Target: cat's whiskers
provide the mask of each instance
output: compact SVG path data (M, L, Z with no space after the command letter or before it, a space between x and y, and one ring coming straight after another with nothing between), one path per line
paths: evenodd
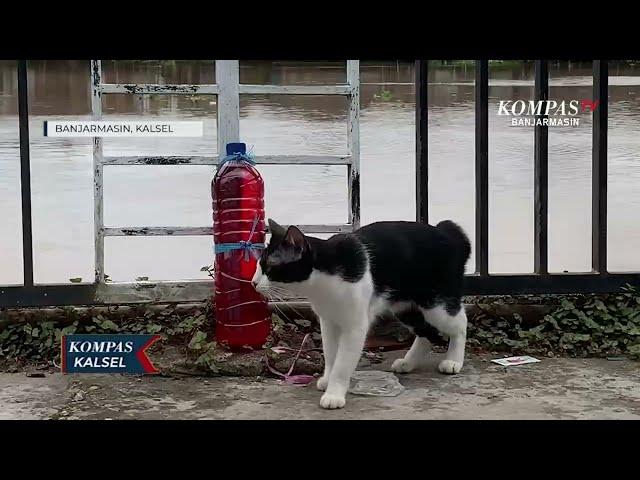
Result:
M299 317L297 318L305 318L305 317L301 312L291 305L291 303L287 303L287 306L291 311Z
M276 302L279 302L283 300L272 293L275 296L272 298L273 302L272 305L277 311L279 315L283 317L283 319L287 321L288 323L292 323L292 321L284 312L278 305Z
M290 293L289 291L282 287L277 286L273 285L271 285L267 288L270 290L286 294L286 293Z
M284 288L274 286L270 286L268 290L274 294L274 295L278 295L277 300L287 304L287 307L295 314L300 318L305 318L305 316L289 302L285 299L288 297L291 298L292 293L288 290Z
M268 290L261 290L259 293L269 301L274 301L273 293Z
M288 322L286 323L292 323L292 320L283 312L281 308L276 305L274 305L274 307L277 311L278 315L282 318Z
M276 302L279 302L287 304L287 307L299 318L305 318L303 314L298 310L286 301L284 297L281 296L285 291L288 296L291 293L286 290L272 287L269 287L264 293L272 303L273 306L282 317L290 323L292 323L291 319Z

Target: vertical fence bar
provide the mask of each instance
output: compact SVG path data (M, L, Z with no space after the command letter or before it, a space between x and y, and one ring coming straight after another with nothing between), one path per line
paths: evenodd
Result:
M592 167L592 271L602 274L607 274L607 145L608 139L607 135L608 123L608 60L593 60L593 99L595 106L593 113Z
M415 62L415 73L416 117L415 121L416 135L416 221L423 223L428 223L428 82L428 60L419 60Z
M104 225L103 198L103 145L101 137L93 137L93 157L94 179L94 231L95 253L95 283L104 283L104 235L103 231ZM99 121L102 115L102 110L101 87L102 79L101 60L91 60L91 98L92 120Z
M360 139L359 128L360 106L360 75L359 60L348 60L346 67L347 82L352 90L349 96L348 137L348 152L350 156L350 163L348 167L348 198L349 203L348 222L353 225L354 230L360 227Z
M239 121L239 60L216 60L215 68L216 82L219 87L219 93L217 99L217 124L218 146L218 155L220 161L226 154L226 143L240 142Z
M548 274L548 126L536 124L534 134L534 147L535 151L534 170L534 272L538 274ZM535 76L534 97L535 101L545 101L549 99L548 65L547 60L535 60ZM538 118L543 119L548 116L541 114Z
M477 60L475 67L476 72L475 85L475 112L476 116L475 123L475 192L476 198L475 245L476 272L483 276L488 275L488 90L489 71L488 60Z
M32 223L31 200L30 159L29 119L28 104L28 72L26 59L17 61L18 85L19 136L20 152L21 180L22 220L23 264L23 280L24 286L29 287L34 286L33 264Z

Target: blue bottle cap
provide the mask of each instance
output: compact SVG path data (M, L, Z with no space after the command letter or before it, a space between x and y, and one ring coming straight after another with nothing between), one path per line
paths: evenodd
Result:
M246 144L244 143L228 143L226 146L226 153L227 155L231 155L237 153L245 154L246 152Z

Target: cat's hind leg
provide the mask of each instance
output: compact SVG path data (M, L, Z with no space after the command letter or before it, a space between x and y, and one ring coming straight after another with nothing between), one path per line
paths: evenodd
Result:
M399 373L408 373L412 371L422 363L430 349L430 343L426 338L422 337L416 336L410 349L403 358L396 359L391 366L392 371Z
M419 367L424 365L432 343L437 344L442 343L443 340L436 329L427 323L423 312L417 309L411 309L396 314L397 319L410 329L416 336L411 347L404 357L394 361L391 367L392 371L399 373L408 373Z
M439 306L425 311L427 321L441 332L449 337L449 344L445 359L440 362L438 368L441 373L448 374L456 374L460 372L463 366L466 342L467 319L464 307L461 303L455 305Z

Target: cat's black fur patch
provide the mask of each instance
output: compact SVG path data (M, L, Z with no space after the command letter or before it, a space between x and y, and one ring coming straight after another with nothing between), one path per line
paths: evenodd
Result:
M383 296L391 302L406 302L427 309L440 305L452 316L460 312L464 269L471 252L470 242L461 228L452 221L444 221L434 226L413 222L398 221L378 222L365 226L350 234L337 234L327 240L306 236L300 240L301 232L292 226L287 230L270 220L272 240L260 260L262 271L271 280L284 283L302 281L308 278L314 269L333 275L337 275L347 282L358 282L366 271L368 258L376 295ZM399 319L412 328L417 335L435 339L434 329L424 321L418 309L399 314Z
M461 228L449 220L434 226L413 222L394 221L374 223L363 227L354 233L365 245L370 255L371 270L377 294L386 294L391 301L409 301L428 309L442 302L450 309L458 305L462 295L464 268L471 251L470 243Z
M366 271L367 261L366 253L362 243L358 238L350 234L338 234L325 241L320 239L312 238L310 243L314 252L314 268L322 272L333 275L338 275L344 280L348 282L356 282L360 280Z
M425 321L424 316L420 310L414 308L396 314L396 318L410 329L416 336L427 338L433 345L446 345L446 340L440 333L437 328L434 327Z

